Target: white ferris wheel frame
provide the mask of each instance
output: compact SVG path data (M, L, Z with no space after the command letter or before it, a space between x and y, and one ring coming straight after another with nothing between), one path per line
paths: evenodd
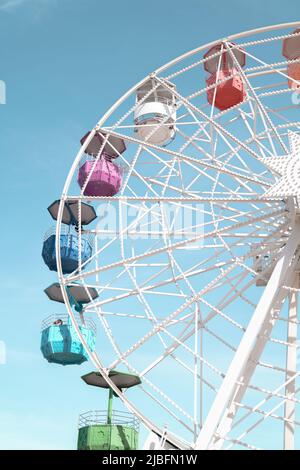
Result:
M257 351L258 356L263 347L262 340L257 340L260 329L272 321L271 313L286 295L280 287L284 279L291 278L294 274L295 262L295 253L298 246L297 235L300 227L300 223L296 217L290 238L278 261L271 277L257 306L237 351L218 392L202 428L195 443L195 449L221 448L224 441L221 436L231 427L232 416L234 405L234 398L237 394L241 395L250 379L254 368L249 367L249 358L254 349ZM116 109L144 83L150 77L155 77L159 80L158 74L181 61L195 54L208 49L220 41L227 43L241 38L282 29L300 27L300 22L292 22L252 30L229 36L224 39L210 42L180 56L160 68L139 82L123 95L104 115L99 121L82 146L76 156L65 182L59 205L56 228L56 253L58 277L64 301L72 323L88 354L95 367L100 371L108 384L128 409L137 416L148 429L163 436L163 430L145 416L116 386L110 378L106 369L97 353L91 352L78 326L68 295L65 284L60 255L60 238L62 219L65 202L69 198L68 191L74 175L85 150L93 138L97 130L101 130L103 125ZM285 433L285 448L293 448L293 433L288 431L286 426ZM290 348L289 353L289 370L295 368L295 357ZM287 415L291 416L295 402L286 402ZM178 440L168 435L168 441L178 448ZM286 386L290 386L295 376L295 375L287 377ZM295 297L290 313L295 315ZM217 428L220 435L219 439L214 438ZM260 197L254 198L252 202L264 200ZM243 383L239 381L244 372ZM79 238L81 235L81 230L79 230ZM282 72L283 77L288 77ZM291 331L291 336L296 332ZM244 369L248 363L248 369Z

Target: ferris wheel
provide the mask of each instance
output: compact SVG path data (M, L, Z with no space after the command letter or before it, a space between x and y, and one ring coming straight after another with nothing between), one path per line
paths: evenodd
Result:
M72 356L61 353L60 363L80 363L89 358L96 370L82 377L87 384L110 389L108 424L113 425L112 400L113 395L150 431L145 447L192 449L293 449L300 446L299 424L300 380L298 329L298 304L300 257L300 22L273 26L242 33L206 44L179 57L149 75L121 97L83 138L59 200L49 206L49 212L56 221L56 228L45 237L43 256L50 269L58 272L58 281L45 290L51 299L66 304L68 320L58 319L58 326L71 329L74 341ZM82 429L89 428L92 417L83 417ZM54 352L43 354L56 363ZM49 343L48 325L44 346Z

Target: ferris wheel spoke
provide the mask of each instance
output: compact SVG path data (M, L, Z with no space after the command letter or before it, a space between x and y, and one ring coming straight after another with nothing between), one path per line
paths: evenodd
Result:
M260 153L261 158L265 158L266 154L273 155L274 153L269 149L264 144L257 134L258 121L257 116L257 112L250 99L249 103L251 110L251 114L244 112L244 110L240 109L239 110L240 115L244 124L246 128L250 134L252 143L255 143L257 149ZM241 159L238 160L242 163L244 161ZM250 123L252 122L252 128Z
M100 267L91 271L86 271L79 274L72 275L67 278L69 282L71 281L75 281L79 279L83 279L101 272L107 270L124 266L127 263L131 264L133 262L144 259L146 257L163 253L171 249L177 249L182 247L188 244L193 243L199 240L216 236L216 235L231 231L237 228L245 227L251 223L260 222L258 221L266 220L274 216L283 214L285 210L279 209L274 211L260 215L244 222L237 223L230 226L226 227L203 234L199 234L198 236L172 244L168 246L164 246L151 251L110 264Z
M217 252L216 254L193 266L187 271L184 273L187 278L204 274L212 270L225 268L231 264L234 260L234 257L226 262L217 263L212 266L206 267L199 269L202 265L209 263L215 255L220 256L226 249L222 244L222 249ZM144 293L152 290L169 284L173 282L173 281L178 282L184 277L181 275L176 276L174 280L173 277L166 280L151 285L150 282L166 270L167 268L163 267L161 270L148 277L145 282L141 284L141 289L142 287ZM119 299L123 299L131 295L136 295L134 290L125 294L112 298L114 299L103 300L99 302L93 302L87 305L85 309L87 311L92 309L95 307L116 301ZM270 238L275 238L275 240L279 237L283 230L289 226L286 224L280 227L266 239L266 243L270 243ZM252 257L256 255L257 251L253 250L249 252L249 256ZM248 237L254 235L258 232L256 228L253 233L249 233ZM254 278L247 287L255 282ZM237 296L235 293L232 298L233 301ZM247 276L247 271L244 272L244 277ZM123 269L122 273L125 271ZM242 294L242 291L239 293Z
M92 302L85 307L85 311L89 311L93 309L98 306L100 306L117 301L136 294L136 290L132 290L126 294L121 295L112 299L104 300L96 302ZM177 276L174 278L172 277L166 280L148 286L146 280L144 284L147 287L141 286L144 293L156 288L160 288L166 285L171 284L175 281L177 282L183 279L183 274ZM198 270L190 272L185 272L185 277L190 278L188 277L198 276L202 274L206 273L210 271L219 269L220 265L225 267L231 264L231 259L226 263L220 263L214 266L207 268L203 268L202 270ZM158 277L160 273L156 273L150 278Z
M130 318L140 320L150 321L149 320L148 316L144 315L134 314L128 313L116 312L104 310L101 309L101 315L103 316L121 318ZM187 323L190 318L193 314L191 313L189 314L188 314L184 317L182 317L176 320L174 320L173 324L181 323L183 324ZM96 313L96 307L94 310L91 309L87 311L90 313ZM163 321L164 317L157 317L156 316L157 320Z
M132 353L146 342L156 334L156 332L167 327L173 319L179 316L183 312L192 304L196 301L199 301L202 296L212 288L212 286L216 285L223 276L223 273L222 273L216 277L206 286L202 289L194 296L182 305L174 312L168 316L166 318L164 321L159 323L136 343L133 346L123 353L119 360L122 360ZM228 272L234 269L235 265L231 266L227 269L227 273ZM115 367L115 363L114 365L111 367Z
M271 107L267 106L266 109L267 110L269 114L271 114L278 118L286 124L278 125L277 127L279 133L281 130L281 134L283 137L287 137L288 136L288 132L284 132L284 128L286 127L290 127L291 123L289 121L283 114ZM300 128L300 124L299 122L295 122L294 124L293 122L293 127L294 127L299 130Z
M146 186L150 193L157 197L158 195L158 193L154 190L153 186L148 183L147 179L142 176L135 168L131 167L130 166L127 161L123 158L123 162L129 167L129 175L132 176L136 176L138 180L140 180Z
M168 280L152 285L148 285L147 289L144 289L143 284L141 286L143 292L151 291L157 287L161 287L168 284L168 283L182 279L181 274L175 278L172 277ZM186 277L198 275L210 271L206 268L202 270L195 271L196 265L191 268L189 272L186 272ZM168 268L163 266L161 270L151 276L145 281L144 285L146 285L153 279L158 276ZM114 301L124 298L130 295L135 295L136 291L128 290L128 294L126 294L114 297ZM286 225L281 226L272 235L275 239L279 236ZM257 228L254 231L247 234L248 237L257 236ZM226 267L226 263L221 263L214 266L210 269L218 268L224 266ZM233 237L242 237L244 234L232 234L232 233L228 236ZM124 274L125 270L124 269L118 274L117 278ZM109 301L104 300L98 303L102 305ZM251 252L248 256L254 256L256 252ZM96 301L96 304L92 303L91 308L98 304ZM105 288L109 288L110 284L106 284ZM226 244L227 250L228 248L228 244ZM136 265L135 261L132 265ZM221 254L222 250L218 253ZM263 222L266 224L269 222ZM151 266L151 263L148 265ZM86 307L89 309L89 306ZM238 241L234 244L238 243ZM202 262L199 266L201 266Z
M173 353L181 344L182 343L178 341L174 341L170 347L166 350L164 354L157 359L153 364L152 366L148 366L148 368L140 375L143 375L154 367L167 357L171 352ZM189 339L192 334L194 333L193 329L182 338L183 333L184 334L191 323L191 321L184 329L180 335L179 338L180 338L182 342L184 342ZM225 294L223 299L220 304L220 309L225 307L225 306L229 305L230 301L228 301L228 294ZM204 327L204 322L201 318L198 325L199 328ZM219 314L221 310L217 309L218 308L213 308L214 313L218 313ZM237 283L241 282L242 279L237 279ZM223 318L228 319L228 318L225 314ZM118 364L112 364L114 365L110 367L114 367ZM240 274L237 278L241 278ZM205 319L205 323L209 322ZM231 319L228 320L231 322ZM238 327L240 328L239 324Z
M186 106L204 118L207 122L211 124L216 131L224 140L227 136L231 140L237 144L243 149L251 156L255 158L256 160L260 161L260 156L249 147L232 134L220 124L208 116L196 106L194 105L176 91L173 93L177 96L178 100L182 101ZM165 87L170 89L170 87L165 80L161 79L157 76L157 80L161 82ZM225 142L228 143L227 139Z
M190 421L188 422L193 422L193 418L177 403L160 388L158 387L151 381L146 377L145 376L143 382L149 385L156 394L160 395L168 404L168 405L172 405L176 410L178 412L183 416L184 416ZM187 425L187 423L182 421L178 416L176 417L172 411L165 405L161 401L157 401L158 404L164 408L167 412L175 417L175 419L192 432L192 428L191 427ZM138 374L138 371L130 365L131 364L126 363L128 367L133 373ZM141 384L140 387L144 387Z
M215 182L215 177L211 175L197 167L198 166L192 163L193 162L185 161L186 165L187 165L192 168L196 171L200 173L197 175L197 179L200 176L205 176L205 177L210 179ZM247 192L251 192L251 187L250 189L245 180L240 180L237 176L236 179L244 188ZM218 182L220 187L226 191L234 193L231 188L227 185L223 184L225 183ZM228 165L228 160L226 160L226 168L230 170L235 172L238 168L229 164ZM248 168L247 171L249 176L253 174ZM231 157L237 153L233 151L230 155ZM223 174L222 170L221 172L218 172L218 177L220 176L219 175ZM183 132L179 132L179 133L185 137L185 135ZM189 184L188 189L191 188ZM238 158L240 159L239 155ZM214 159L216 159L215 156ZM246 177L246 172L245 175ZM249 181L252 182L254 181Z
M180 347L184 349L189 352L192 357L196 357L198 359L203 363L213 372L219 377L223 377L224 373L211 363L202 356L194 352L191 348L186 345L186 340L190 337L192 333L186 333L181 337L176 336L172 335L168 330L164 330L167 335L174 341L168 349L152 363L149 365L140 374L141 377L145 377L152 369L162 362L165 358L170 356L175 358L174 351ZM179 363L193 375L195 371L182 361ZM114 369L118 364L117 361L109 366ZM209 388L214 389L213 385L209 383ZM178 362L178 358L176 358L176 362Z
M142 376L154 367L163 360L172 352L172 353L183 343L193 334L193 330L190 331L190 332L186 334L182 339L181 337L181 343L180 341L176 341L176 338L168 350L161 356L141 374ZM227 293L224 297L225 301L227 298L227 302L223 303L223 305L220 305L220 308L224 307L227 303L228 306L228 300ZM235 351L235 348L228 343L226 341L226 346ZM210 364L206 364L211 368L215 371L215 368ZM200 322L199 323L199 328L203 327L202 321ZM183 330L182 334L186 332L187 327ZM218 338L219 340L224 343L224 339L223 341L219 336ZM217 336L212 332L210 332L212 335ZM209 331L207 327L204 326L205 329ZM203 359L199 358L206 363ZM222 375L220 371L218 373Z
M162 408L174 419L181 425L191 433L193 431L192 430L191 426L187 425L185 421L179 417L177 412L170 410L163 402L162 404L161 398L159 399L152 393L144 387L141 387L146 395L148 395L157 404Z
M84 264L80 265L81 267L86 266L88 262L92 260L98 256L103 252L111 245L114 243L118 242L119 238L119 237L123 235L123 232L129 234L130 229L134 229L136 224L141 222L140 221L152 210L152 206L148 208L143 205L142 208L143 206L144 211L142 211L140 206L140 212L136 219L133 220L129 226L125 227L117 233L116 233L114 237L111 238L105 245L94 251L92 255ZM99 232L102 233L102 231L97 229L93 232L98 235ZM126 206L128 202L125 198L125 200L121 199L120 202L124 202ZM71 273L71 277L73 273ZM122 212L121 210L120 213Z
M68 196L68 201L83 200L81 201L109 202L122 200L124 203L137 202L151 202L153 203L162 201L163 202L184 202L194 202L213 203L217 204L218 202L228 203L229 200L231 204L236 203L258 202L263 203L274 203L282 202L282 198L272 196L268 197L260 196L253 192L248 197L248 193L243 193L238 197L227 197L233 195L234 191L228 191L227 193L221 192L222 193L215 192L216 196L211 196L211 192L209 190L204 197L193 192L190 197L167 196L163 197L145 196L112 196L114 197L106 196L92 196L76 197ZM85 233L94 233L95 231L86 229ZM233 207L229 206L228 205L227 210L233 210Z
M192 327L194 319L192 318L191 318L180 333L179 334L176 340L173 341L164 352L143 370L142 370L140 374L141 376L142 377L147 374L155 367L159 364L166 358L170 355L173 354L176 349L181 345L181 342L183 342L188 338L189 338L192 333L191 332L193 328ZM190 333L187 333L189 329L190 329Z
M271 184L271 182L262 180L256 177L250 176L245 175L241 173L237 173L226 168L224 168L220 165L213 164L208 162L207 160L197 159L184 154L178 151L178 152L168 149L165 147L160 147L154 144L147 142L142 142L135 138L117 133L115 131L110 133L112 135L136 144L143 145L145 148L148 147L154 150L162 152L173 157L178 157L180 160L190 162L204 167L207 169L215 170L215 171L230 175L234 178L236 177L242 180L248 181L264 187L269 187ZM237 142L241 148L245 147L243 143ZM254 153L250 148L246 146L248 152ZM257 154L255 159L260 160L260 158ZM208 158L212 157L208 154Z
M183 291L179 285L175 280L176 275L175 274L175 270L174 268L176 267L178 271L188 288L192 295L195 295L195 292L184 272L176 261L172 251L167 251L167 252L169 260L169 264L172 274L172 276L176 286L181 294L185 297L187 297L187 294L184 294ZM162 205L160 207L161 213L162 227L164 234L163 236L165 245L168 245L168 237L170 237L170 228L167 223L166 220Z
M125 269L129 276L137 292L137 297L141 302L144 306L144 310L149 319L153 322L153 325L156 325L158 322L154 313L142 292L136 280L136 277L135 272L131 273L131 268L127 265L125 265ZM122 235L120 239L121 249L121 255L124 261L125 257L124 244L124 239ZM164 348L166 349L166 344L160 333L158 333L158 337L160 340ZM122 215L121 217L122 211L120 211L120 223L121 233L122 233L123 224ZM134 251L132 254L133 254L134 257Z
M252 328L257 329L257 334L268 325L269 333L273 326L273 319L270 313L276 302L281 305L283 299L278 294L275 287L278 283L280 291L280 281L284 275L283 270L290 276L293 271L293 265L289 265L297 247L297 238L296 233L298 226L296 225L281 258L277 263L266 289L263 294L252 318L245 333L224 380L216 398L213 406L200 433L196 444L198 448L207 447L210 445L213 435L218 425L220 425L226 429L222 434L227 434L226 430L231 427L232 417L234 414L234 409L229 402L234 399L238 401L236 396L242 397L245 391L245 387L238 388L239 392L234 391L235 384L244 371L244 382L247 384L251 377L253 370L253 364L246 365L250 355L248 351L243 349L252 336ZM255 349L255 356L258 361L265 344L266 339L259 338L259 344ZM240 355L240 350L246 357L243 365ZM259 323L256 323L256 317L259 313L260 318ZM216 410L219 406L220 399L222 402L217 414ZM232 372L236 379L231 381L231 376ZM236 368L236 361L239 361L239 369ZM231 388L227 387L227 382L231 382ZM265 315L261 316L261 309ZM227 415L229 409L232 414ZM222 413L226 413L223 418ZM241 364L243 369L241 370Z

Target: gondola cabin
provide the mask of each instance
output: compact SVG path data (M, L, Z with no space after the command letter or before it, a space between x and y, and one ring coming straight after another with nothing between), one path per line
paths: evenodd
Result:
M175 86L169 83L165 86L156 82L155 79L150 79L137 89L136 98L136 105L134 113L135 131L140 139L155 145L164 146L168 145L175 138L176 107Z
M79 264L79 260L81 257L81 264L85 263L92 255L93 247L92 238L84 233L79 240L79 236L76 230L73 226L62 225L60 235L60 255L63 273L66 274L71 273L77 269ZM42 257L45 263L51 271L57 271L56 246L56 228L52 226L45 235L42 250Z
M213 105L221 111L223 111L241 103L245 100L246 94L245 85L240 72L240 68L244 67L245 63L245 53L239 48L233 47L236 45L232 45L232 50L228 50L224 43L219 43L209 49L204 56L205 61L204 66L205 71L209 73L209 76L206 80L206 84L208 88L207 93L207 99L209 104Z
M63 365L79 365L88 360L89 356L79 338L75 329L68 318L64 315L62 316L50 316L43 322L41 340L41 351L44 357L48 362ZM78 327L92 353L95 349L96 330L94 324L91 320L88 320L83 324Z

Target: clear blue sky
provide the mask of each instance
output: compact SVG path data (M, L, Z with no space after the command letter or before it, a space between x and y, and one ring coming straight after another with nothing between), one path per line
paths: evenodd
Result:
M186 51L211 40L244 30L271 24L299 20L299 0L289 0L288 4L280 0L223 1L181 0L124 1L118 0L107 2L96 0L0 0L0 78L7 84L7 104L0 107L0 140L2 165L1 204L1 317L0 340L5 341L7 349L7 363L0 366L0 449L71 449L76 447L77 419L79 412L104 407L104 397L97 389L91 390L78 378L91 367L63 367L50 365L43 360L39 350L41 319L56 311L64 312L64 307L51 304L42 291L54 278L44 265L41 258L42 237L51 222L45 208L60 195L65 178L78 146L79 138L90 129L112 103L131 86L155 68Z

